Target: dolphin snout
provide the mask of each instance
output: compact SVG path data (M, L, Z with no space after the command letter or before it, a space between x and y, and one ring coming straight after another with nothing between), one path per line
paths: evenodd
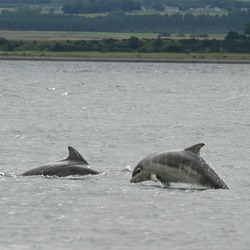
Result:
M131 183L136 183L145 181L150 180L150 174L146 171L140 171L139 173L135 174L133 174L131 179L130 182Z
M135 175L132 179L131 177L130 183L136 183L136 178L134 177L136 177Z

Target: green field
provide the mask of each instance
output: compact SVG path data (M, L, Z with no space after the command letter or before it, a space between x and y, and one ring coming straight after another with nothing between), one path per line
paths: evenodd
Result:
M158 37L158 33L122 33L114 32L116 33L108 32L71 32L63 31L65 32L55 31L16 31L4 30L0 30L0 37L4 38L8 40L50 40L48 41L59 40L99 40L111 38L116 39L127 39L133 36L137 37L141 39L144 38L148 38L150 39ZM209 39L223 39L227 34L209 34ZM176 34L172 34L171 38L175 39L179 39ZM186 34L184 38L190 38L190 34Z
M16 31L4 30L0 30L0 37L11 40L79 40L83 39L90 40L98 40L110 38L119 39L124 39L128 38L132 36L135 36L139 38L155 38L159 35L156 33L125 33L97 32L72 32L62 31L64 32L56 31Z
M17 11L13 8L0 8L0 15L1 13L1 12L6 10L9 11Z

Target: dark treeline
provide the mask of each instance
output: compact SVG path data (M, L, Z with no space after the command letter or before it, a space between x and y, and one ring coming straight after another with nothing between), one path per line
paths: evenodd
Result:
M0 0L0 4L8 4L13 5L28 4L50 4L51 2L51 0Z
M167 15L127 15L121 11L112 12L106 16L98 16L93 18L78 16L70 16L50 14L40 14L33 11L24 10L16 13L14 12L5 12L0 15L0 29L5 30L27 30L50 31L78 31L101 32L153 32L163 34L166 32L173 33L226 33L232 30L239 32L244 31L246 24L250 22L250 11L238 11L232 12L227 15L195 15L189 14L183 15L179 14Z
M163 11L166 5L167 6L177 7L181 10L186 10L190 8L203 8L208 5L211 8L218 7L222 9L230 11L235 9L246 8L250 8L250 2L243 2L232 0L191 0L187 1L181 0L129 0L79 0L76 1L69 1L68 3L64 4L62 9L65 14L95 13L104 12L109 12L117 9L125 11L139 10L144 8L147 9L153 9Z
M229 11L238 10L242 8L250 8L250 1L228 0L0 0L0 7L12 7L16 8L34 6L41 7L46 5L50 7L53 6L62 7L63 12L66 14L72 14L95 13L108 12L116 10L120 10L127 11L151 9L161 11L163 11L166 6L178 7L180 11L185 11L189 9L205 8L206 7L213 8L217 7L224 11Z
M62 7L63 12L66 14L72 14L91 13L110 12L116 10L128 11L139 10L141 9L141 2L136 0L94 0L96 1L90 0L87 0L83 1L78 1L66 4Z
M240 53L250 53L250 37L244 34L240 34L236 32L229 32L225 39L223 41L214 39L210 40L206 39L202 40L196 39L180 39L180 40L161 38L160 36L155 39L139 39L136 37L131 37L128 39L119 40L115 39L91 40L63 41L10 41L0 37L0 50L5 51L47 51L58 52L87 51L110 52L127 52L148 53L157 52L190 53L194 52L205 53L235 52Z
M246 7L250 7L250 3L245 1L229 0L181 0L157 0L153 1L149 0L144 0L145 3L151 4L156 3L158 2L158 6L159 6L159 2L162 3L162 2L167 5L170 6L176 6L180 8L181 10L185 10L189 8L201 8L206 6L210 6L211 8L216 7L222 8L222 9L230 11L234 9L238 9Z

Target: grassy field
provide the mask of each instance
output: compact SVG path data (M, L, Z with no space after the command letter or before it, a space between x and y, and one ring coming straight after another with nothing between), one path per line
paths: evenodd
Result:
M114 53L110 52L106 53L96 52L48 52L32 51L12 52L8 52L0 51L0 56L10 56L33 57L53 57L76 58L125 58L123 59L130 58L137 58L160 59L214 59L245 60L250 60L250 53L187 53L130 53L126 53L118 52Z
M132 36L135 36L139 38L155 38L159 35L156 33L125 33L97 32L70 32L64 31L66 32L55 31L49 32L51 31L16 31L4 30L0 30L0 37L3 37L8 40L63 40L79 40L83 39L90 40L97 40L110 38L119 39L124 39L128 38Z
M13 11L16 9L12 8L0 8L0 13L4 10Z
M72 57L77 58L126 58L146 58L159 60L164 59L217 59L244 60L250 60L250 54L228 53L117 53L85 52L63 52L31 51L20 51L12 52L0 51L0 57L9 56L32 57L61 57L68 58ZM157 38L158 34L156 33L116 33L94 32L60 32L26 31L10 31L0 30L0 37L3 37L8 40L29 40L33 41L38 40L68 40L99 39L109 38L124 39L134 36L141 38ZM211 39L222 39L226 36L222 34L215 34L208 37ZM190 35L186 34L186 38L188 39ZM175 38L173 34L171 38Z
M99 32L68 32L52 31L54 32L46 31L18 31L0 30L0 36L8 40L51 40L49 41L56 40L84 40L82 39L89 40L98 40L110 38L117 39L125 39L129 38L133 36L140 38L157 38L158 33L123 33ZM227 34L209 34L209 39L223 39ZM180 39L179 37L177 38L177 34L172 34L171 38L176 39ZM186 34L184 38L190 38L190 34Z

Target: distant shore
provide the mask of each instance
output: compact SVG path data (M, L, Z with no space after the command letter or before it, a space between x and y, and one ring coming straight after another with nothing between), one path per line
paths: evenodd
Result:
M204 63L227 64L250 64L250 60L246 59L229 59L221 58L223 59L197 58L182 59L166 58L149 58L143 57L145 58L137 57L138 58L132 57L121 58L115 57L64 57L54 56L56 57L46 56L0 56L0 60L23 61L59 61L86 62L133 62L156 63Z

